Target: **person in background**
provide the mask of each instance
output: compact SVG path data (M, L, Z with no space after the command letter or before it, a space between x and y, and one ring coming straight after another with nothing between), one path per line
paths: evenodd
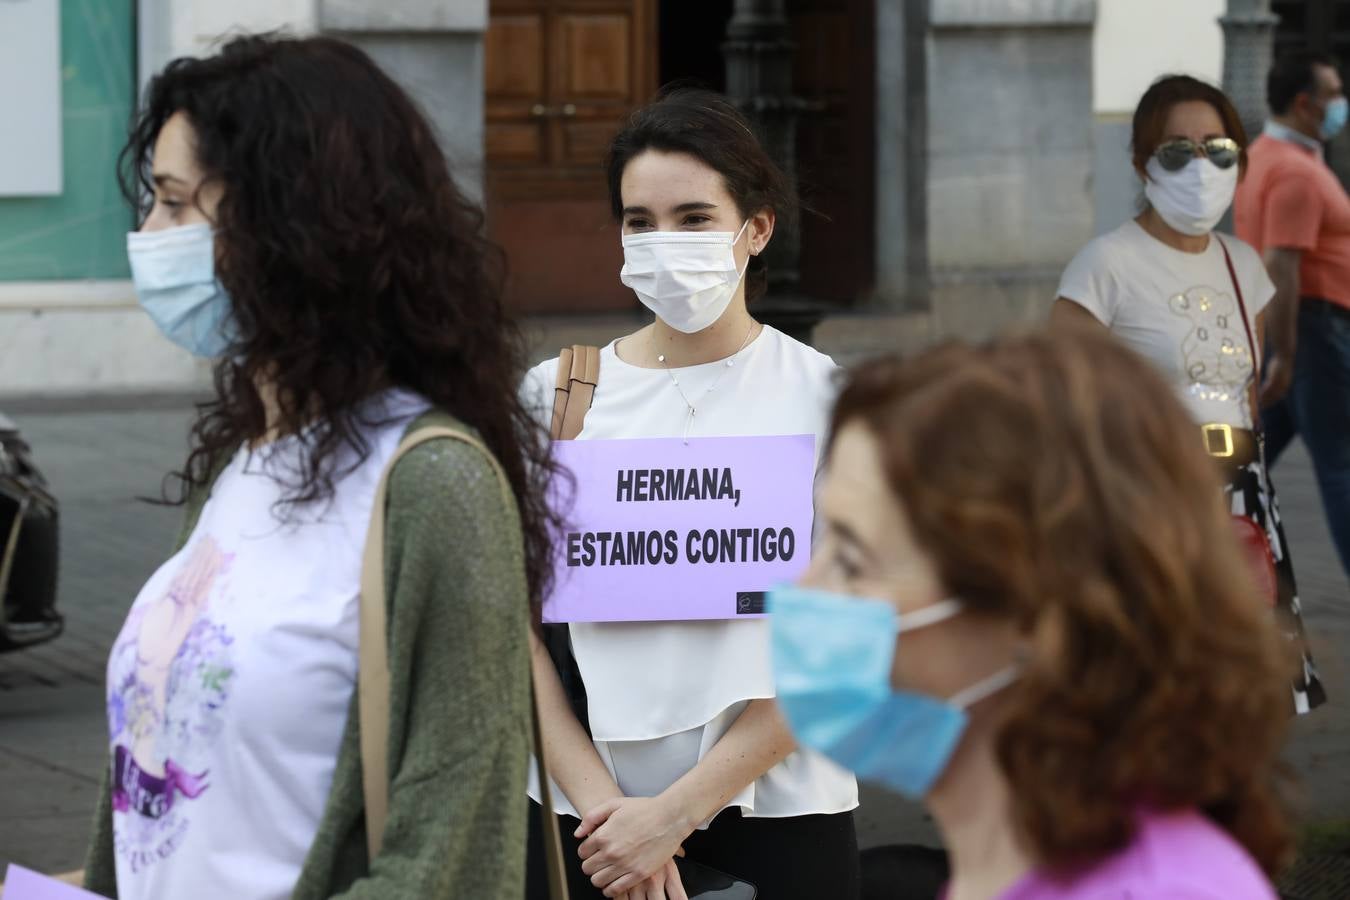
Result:
M1257 253L1246 243L1213 231L1231 204L1245 164L1247 139L1235 108L1221 90L1189 76L1159 78L1143 96L1133 116L1132 143L1134 169L1144 184L1144 210L1118 228L1092 241L1071 261L1062 276L1051 317L1051 327L1102 328L1152 362L1171 384L1195 423L1195 436L1222 474L1226 502L1235 516L1245 519L1269 588L1263 599L1276 610L1290 641L1303 650L1303 666L1292 682L1292 707L1302 714L1322 703L1326 695L1306 643L1293 566L1261 444L1256 394L1266 307L1276 291Z
M548 765L561 788L563 829L574 897L625 897L631 900L684 900L685 890L673 860L678 855L753 883L771 900L848 900L858 895L859 864L853 815L858 793L854 778L811 751L798 751L775 705L767 621L753 620L571 623L570 641L586 692L587 722L578 721L546 649L536 640L534 658ZM718 93L677 89L636 112L612 143L606 162L611 206L621 226L625 265L619 276L654 314L654 322L601 348L598 384L578 440L814 434L822 445L838 369L829 358L756 320L748 307L767 287L761 256L778 226L795 214L797 198L740 113ZM551 419L559 361L555 357L532 370L522 390L544 423ZM543 897L542 844L535 841L529 897Z
M1219 481L1184 408L1150 364L1099 329L1063 329L972 345L949 343L908 361L880 360L854 371L837 404L817 512L823 532L810 568L798 585L769 594L778 698L798 740L871 780L923 801L941 830L952 864L945 900L1094 900L1131 897L1200 900L1276 900L1267 877L1290 859L1290 833L1277 778L1287 712L1288 649L1255 597L1218 496Z
M173 898L519 898L523 890L526 769L529 752L529 597L547 585L551 517L543 488L551 466L544 439L515 393L524 358L502 309L495 253L481 236L482 214L457 191L433 131L407 95L360 50L337 39L244 36L207 59L176 59L152 81L126 150L126 193L141 215L127 241L140 303L166 337L214 366L215 395L199 408L180 485L188 516L179 545L137 596L109 656L107 698L111 765L98 804L85 884L102 895L130 900ZM486 453L444 437L417 446L392 466L384 515L389 693L388 771L388 816L379 853L369 856L356 685L363 549L381 475L406 432L430 425L473 429L506 472L515 500L507 496Z
M1237 235L1260 251L1277 290L1267 317L1266 380L1261 397L1268 463L1274 463L1296 434L1302 436L1312 460L1330 530L1344 569L1350 574L1350 197L1324 158L1324 143L1340 133L1346 123L1348 106L1338 68L1329 57L1304 52L1281 57L1268 75L1267 96L1271 118L1248 152L1248 171L1237 191L1234 220Z

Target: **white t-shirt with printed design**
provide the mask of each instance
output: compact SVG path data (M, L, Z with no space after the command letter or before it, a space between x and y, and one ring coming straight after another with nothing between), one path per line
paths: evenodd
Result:
M107 698L111 748L114 847L118 893L122 900L284 898L291 896L327 801L357 675L359 584L362 554L377 482L408 424L428 406L413 394L389 392L369 407L369 457L337 482L333 499L289 510L289 518L278 518L278 504L297 471L299 442L292 437L252 452L241 449L218 478L187 543L150 578L138 596L109 656Z
M1062 277L1057 294L1081 305L1129 346L1154 363L1167 378L1197 423L1221 423L1244 428L1253 427L1248 392L1254 373L1252 349L1223 252L1225 246L1231 256L1252 329L1252 340L1257 342L1256 317L1271 301L1276 290L1256 250L1236 238L1215 233L1203 253L1188 253L1172 248L1150 235L1132 219L1119 228L1093 240L1072 260Z

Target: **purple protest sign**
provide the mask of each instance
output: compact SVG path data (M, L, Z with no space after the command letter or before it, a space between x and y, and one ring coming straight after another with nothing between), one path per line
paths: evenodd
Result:
M554 589L543 609L545 622L632 621L722 619L763 616L763 592L800 575L809 563L816 438L808 434L786 436L560 441L554 444L556 458L576 479L572 505L565 509L568 526L557 542Z
M10 864L7 869L0 898L4 900L102 900L101 896L16 865Z

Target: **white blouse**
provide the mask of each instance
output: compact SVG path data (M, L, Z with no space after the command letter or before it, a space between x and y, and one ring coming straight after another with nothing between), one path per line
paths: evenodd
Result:
M573 651L586 687L591 730L597 751L626 796L656 796L693 768L717 744L751 700L775 697L767 619L713 621L606 623L576 623L569 626ZM670 374L699 409L690 437L816 434L818 464L836 388L837 367L830 358L766 325L728 368L723 361L671 370L636 367L617 357L614 342L602 349L598 389L578 440L684 436L689 410ZM749 817L778 817L843 812L857 807L857 785L852 775L811 751L797 751L735 796L724 808L739 807ZM543 423L551 419L558 362L556 357L532 369L524 382L524 397ZM557 812L577 815L560 790L555 792Z

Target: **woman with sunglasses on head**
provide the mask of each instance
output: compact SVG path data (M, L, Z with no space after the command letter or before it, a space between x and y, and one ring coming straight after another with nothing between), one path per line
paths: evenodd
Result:
M1289 639L1303 649L1303 666L1292 687L1292 707L1301 714L1325 701L1325 692L1306 646L1293 569L1262 449L1257 400L1265 309L1276 292L1259 255L1248 244L1213 230L1230 206L1245 165L1247 138L1236 109L1221 90L1189 76L1171 75L1156 81L1143 96L1132 120L1133 167L1144 184L1145 207L1139 215L1088 244L1065 269L1050 320L1055 327L1083 323L1104 328L1153 363L1164 374L1198 426L1196 435L1222 474L1226 495L1266 601L1274 606Z
M408 95L361 50L337 39L244 36L209 57L176 59L153 79L125 150L125 190L142 223L127 239L131 271L141 304L165 337L214 367L215 395L199 406L184 470L168 483L187 515L177 548L142 588L109 655L107 694L109 756L85 878L100 896L140 899L459 898L516 900L523 890L526 768L529 755L529 599L548 579L550 517L543 488L550 466L544 438L515 391L524 356L500 301L495 251L482 236L482 215L456 188L433 130Z
M909 361L881 360L854 371L836 407L817 511L822 533L810 568L797 586L769 593L779 700L798 740L871 780L923 802L939 826L952 863L945 900L1276 900L1268 878L1291 859L1290 828L1279 777L1287 704L1288 649L1254 596L1216 495L1219 483L1185 411L1150 365L1097 329L941 346Z
M573 622L567 629L587 699L586 727L573 712L547 653L536 641L535 666L549 767L561 789L564 847L575 897L617 897L632 900L685 900L676 855L757 885L760 897L783 900L857 897L859 864L852 810L858 804L855 779L816 754L797 750L775 706L767 620ZM610 146L607 169L611 208L621 227L625 264L618 276L655 315L654 322L600 349L598 382L578 440L816 435L817 454L823 441L837 368L828 357L755 320L747 305L766 289L761 256L777 228L789 224L797 203L786 179L755 138L745 117L719 94L688 89L674 91L635 113ZM559 362L555 358L534 369L524 387L543 422L554 408ZM535 842L529 897L543 897L541 850Z

